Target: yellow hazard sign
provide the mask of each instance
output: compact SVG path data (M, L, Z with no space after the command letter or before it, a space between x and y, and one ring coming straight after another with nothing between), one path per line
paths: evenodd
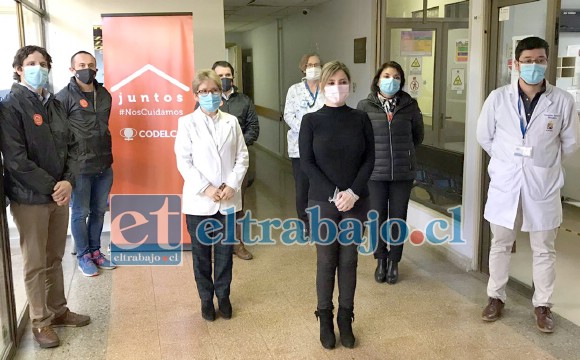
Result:
M412 62L411 62L409 71L411 75L421 75L422 73L422 57L414 57Z
M462 92L465 88L465 69L461 68L455 68L457 69L452 69L451 78L450 76L451 84L451 90L454 91Z

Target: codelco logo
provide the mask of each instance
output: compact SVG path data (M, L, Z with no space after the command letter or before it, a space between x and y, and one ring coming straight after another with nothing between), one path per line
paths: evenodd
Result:
M135 137L142 138L175 138L177 135L177 130L151 130L153 129L145 130L139 130L132 128L122 128L119 134L123 137L125 141L132 141Z

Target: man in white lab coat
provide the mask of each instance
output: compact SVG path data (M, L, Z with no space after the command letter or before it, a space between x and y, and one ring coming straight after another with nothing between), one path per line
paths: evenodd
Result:
M519 79L492 92L485 102L478 121L477 136L478 141L491 158L488 168L490 183L484 217L489 221L493 235L489 258L490 276L487 289L489 302L482 314L483 321L495 321L501 317L506 298L505 288L508 281L510 257L517 230L529 232L533 258L533 279L535 290L532 301L539 331L553 333L554 323L550 309L555 280L555 241L562 218L560 191L564 183L562 160L577 150L580 144L580 127L574 100L570 94L548 83L543 77L548 63L549 47L546 41L537 37L528 37L519 42L515 51L515 69L519 71Z

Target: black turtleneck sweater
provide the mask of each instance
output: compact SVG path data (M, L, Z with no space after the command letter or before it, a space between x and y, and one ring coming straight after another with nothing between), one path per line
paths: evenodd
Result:
M325 105L318 111L304 115L300 126L299 143L301 166L302 170L307 174L310 182L309 199L319 201L326 201L333 196L336 186L341 191L350 189L361 198L368 197L368 189L367 184L373 170L375 154L373 129L368 116L365 112L351 108L345 105L340 107L329 107Z

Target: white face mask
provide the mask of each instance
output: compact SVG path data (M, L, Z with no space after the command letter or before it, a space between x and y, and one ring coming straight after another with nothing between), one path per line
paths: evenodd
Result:
M320 78L321 72L321 68L319 67L310 67L312 68L307 68L305 74L306 72L306 79L309 80L317 80Z
M340 106L344 104L347 97L348 97L350 89L350 84L344 84L340 85L328 85L324 87L324 94L326 101L335 106Z

